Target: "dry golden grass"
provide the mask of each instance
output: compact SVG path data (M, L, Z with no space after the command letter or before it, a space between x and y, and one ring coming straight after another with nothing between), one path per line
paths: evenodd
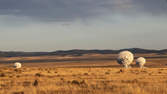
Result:
M88 61L90 60L82 61L68 61L59 63L59 62L32 63L23 63L23 68L19 69L13 69L11 63L7 64L0 64L0 94L167 94L167 70L166 66L167 62L167 58L155 58L153 59L151 58L147 60L146 68L144 69L137 68L133 63L133 68L128 69L120 68L122 67L115 62L117 61L103 60L98 60Z
M50 67L52 68L40 67L35 67L33 68L25 67L21 69L5 68L1 68L0 71L0 94L167 94L167 68L148 68L144 69L134 68L129 69L113 68L58 68Z

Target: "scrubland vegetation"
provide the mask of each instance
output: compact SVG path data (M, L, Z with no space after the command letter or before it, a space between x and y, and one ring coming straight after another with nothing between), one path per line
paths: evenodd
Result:
M131 69L109 68L55 68L51 67L53 68L29 68L15 69L11 69L5 68L0 70L1 71L0 76L0 94L166 94L167 92L166 87L167 89L167 69L165 68L157 68L143 69L135 68Z
M156 59L149 58L146 65L147 68L138 68L134 65L135 63L132 64L132 68L127 69L123 68L118 64L117 64L115 60L106 60L101 61L97 60L93 61L88 61L60 62L32 63L23 63L23 67L19 69L12 68L12 63L6 64L0 64L0 94L167 94L167 71L166 64L167 58L154 58Z

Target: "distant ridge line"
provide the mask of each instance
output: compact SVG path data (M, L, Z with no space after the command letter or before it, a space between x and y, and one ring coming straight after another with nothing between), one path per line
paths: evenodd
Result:
M23 52L19 51L21 52L13 51L0 51L0 57L12 57L27 56L42 56L49 55L47 56L55 55L62 56L71 55L76 56L80 56L84 54L116 54L120 52L120 51L127 50L132 52L133 53L141 53L145 54L150 53L163 54L167 54L167 49L159 50L146 49L138 48L126 48L128 49L112 50L97 50L99 49L91 50L83 50L79 49L67 50L61 50L50 52Z

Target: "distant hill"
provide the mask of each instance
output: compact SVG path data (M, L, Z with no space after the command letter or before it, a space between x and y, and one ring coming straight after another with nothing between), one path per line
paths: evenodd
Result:
M67 55L80 56L84 54L116 54L120 52L120 51L127 50L132 52L133 53L146 53L144 54L150 53L165 54L167 54L167 49L161 50L151 50L147 49L135 48L129 48L129 49L113 50L80 50L76 49L72 50L62 50L51 52L16 52L10 51L8 52L0 51L0 57L11 57L26 56L39 56L50 55L48 56L53 55L63 56Z

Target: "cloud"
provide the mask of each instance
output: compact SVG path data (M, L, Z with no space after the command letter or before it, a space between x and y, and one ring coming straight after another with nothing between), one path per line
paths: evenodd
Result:
M9 15L20 16L24 16L28 17L32 19L47 21L71 21L79 19L83 19L83 20L92 18L91 19L95 18L99 16L112 15L118 15L116 14L125 15L138 15L146 13L147 14L155 15L159 15L166 14L167 12L167 4L165 0L0 0L0 15Z

